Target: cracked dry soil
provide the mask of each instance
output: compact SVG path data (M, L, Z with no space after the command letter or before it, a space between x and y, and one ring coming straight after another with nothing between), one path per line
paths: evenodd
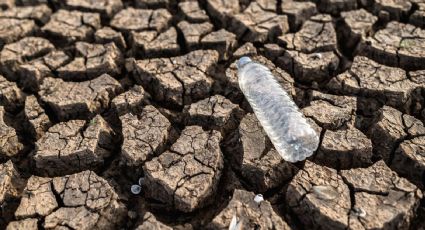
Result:
M16 230L51 229L227 229L235 216L245 229L425 229L425 38L425 0L71 0L0 0L0 229ZM246 55L267 66L300 108L320 137L320 145L315 154L305 161L292 164L283 160L274 148L238 87L236 61ZM140 194L133 195L129 189L143 177ZM258 203L254 201L255 194L263 194L264 200Z

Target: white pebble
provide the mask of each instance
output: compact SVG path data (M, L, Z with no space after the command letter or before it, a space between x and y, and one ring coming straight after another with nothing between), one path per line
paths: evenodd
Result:
M131 192L136 195L140 194L142 189L140 185L132 185L131 188Z
M262 203L260 202L264 201L263 195L262 194L258 194L254 197L254 201L257 203Z

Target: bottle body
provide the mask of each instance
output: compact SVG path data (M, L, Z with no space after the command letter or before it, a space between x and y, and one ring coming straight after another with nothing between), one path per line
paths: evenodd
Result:
M252 62L249 58L243 57L238 64L238 80L240 88L250 104L255 114L278 152L286 161L293 162L301 161L312 155L319 145L319 136L315 131L308 123L306 119L288 94L277 81L268 68L258 63Z

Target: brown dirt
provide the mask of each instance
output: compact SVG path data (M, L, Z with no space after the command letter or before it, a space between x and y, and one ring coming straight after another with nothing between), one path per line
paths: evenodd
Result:
M425 2L421 0L188 0L0 0L0 229L227 229L234 218L244 229L424 229L425 203L425 67ZM246 55L268 67L281 85L291 95L320 137L320 145L316 153L305 161L294 164L284 161L276 151L240 90L237 79L236 60ZM141 194L131 194L130 187L139 183L141 177ZM253 201L256 194L262 194L265 201Z

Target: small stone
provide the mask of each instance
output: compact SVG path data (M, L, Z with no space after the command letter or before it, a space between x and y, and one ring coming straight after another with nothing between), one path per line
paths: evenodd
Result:
M314 53L312 56L312 58L317 59L321 59L322 58L322 54L320 53Z

